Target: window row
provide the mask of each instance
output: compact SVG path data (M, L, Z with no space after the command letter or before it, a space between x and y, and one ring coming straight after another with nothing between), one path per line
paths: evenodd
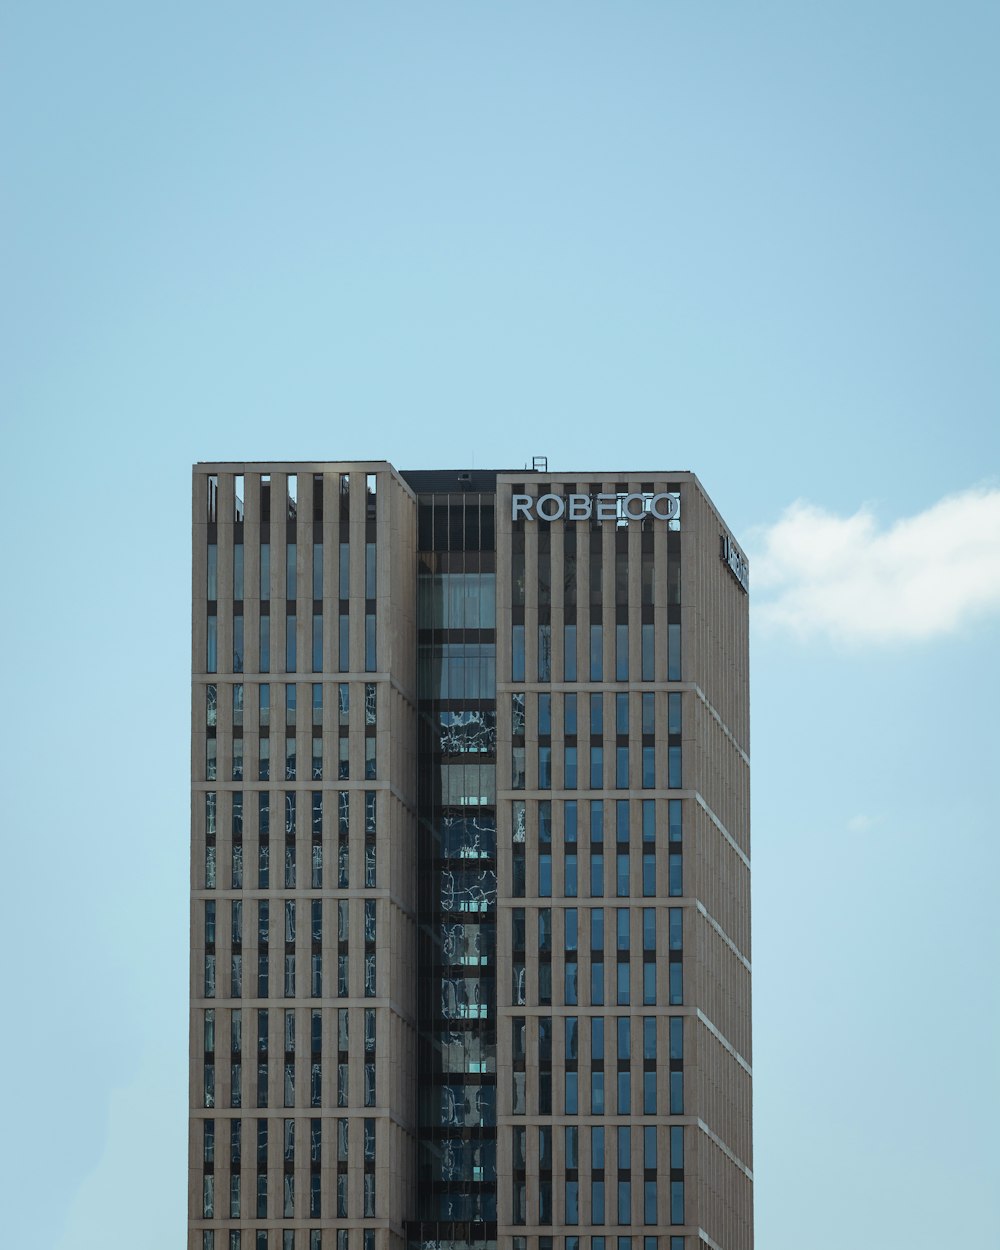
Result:
M614 1224L627 1226L635 1223L681 1225L685 1223L684 1180L671 1180L665 1192L653 1178L634 1182L620 1177L616 1180L592 1180L589 1185L589 1208L581 1215L582 1193L580 1180L565 1180L562 1184L563 1199L562 1210L553 1219L553 1190L556 1185L550 1178L537 1181L537 1220L531 1221L543 1225L556 1222L571 1226L583 1223L593 1226ZM513 1183L513 1224L520 1225L527 1223L527 1181L515 1179ZM640 1218L633 1220L633 1188L641 1204ZM662 1211L661 1206L665 1201L669 1209Z
M230 1218L296 1218L296 1182L299 1181L299 1190L305 1190L303 1218L318 1219L327 1214L323 1210L321 1173L317 1169L299 1177L294 1172L285 1172L281 1178L280 1193L269 1202L268 1172L248 1173L244 1182L243 1173L230 1173L226 1208L221 1210L217 1209L216 1178L214 1172L203 1174L203 1219ZM348 1175L346 1171L337 1171L335 1178L334 1210L328 1213L339 1219L354 1216L373 1219L376 1214L375 1170L362 1173L362 1209L349 1212L348 1193ZM244 1201L243 1190L248 1190L248 1200Z
M247 654L246 647L245 615L240 611L231 617L232 652L230 668L220 666L219 637L219 618L209 605L206 628L205 672L213 673L230 671L234 673L252 672L267 673L272 672L271 617L269 613L261 611L256 622L257 644L254 657ZM326 670L324 659L324 615L314 610L311 617L311 634L308 619L305 623L309 652L301 671L319 673ZM351 672L350 614L342 611L337 618L337 633L335 643L335 667L340 672ZM299 671L298 620L294 611L285 615L283 672L292 673ZM377 671L376 614L371 611L364 614L364 671L371 672Z
M606 732L618 739L629 737L633 730L645 740L656 738L658 729L669 737L679 737L682 730L682 694L678 692L621 692L598 691L590 693L570 692L555 695L545 692L535 694L515 693L511 695L511 730L513 739L523 738L527 728L542 741L552 741L554 720L553 712L561 713L561 736L571 739L588 736L591 744L603 744ZM636 713L634 726L630 715Z
M686 1250L687 1239L680 1234L662 1238L653 1235L640 1237L627 1236L607 1237L603 1235L583 1236L570 1235L565 1237L540 1236L536 1237L515 1236L512 1240L513 1244L512 1250Z
M311 683L308 687L311 702L303 717L299 716L298 684L294 683L252 683L249 687L250 697L245 700L244 682L235 682L222 687L230 704L229 726L233 729L243 729L245 721L251 724L255 713L257 729L267 732L272 725L271 704L272 684L279 703L275 708L274 726L284 725L287 730L310 725L315 729L323 729L324 683ZM341 682L335 686L336 722L339 732L346 733L350 728L351 683ZM205 685L205 728L209 734L218 727L220 718L219 687L215 682ZM377 683L364 683L363 708L363 725L366 735L377 726Z
M536 749L535 788L543 790L553 789L574 790L580 788L595 790L611 788L622 790L631 789L683 788L681 744L668 746L666 753L666 776L657 777L657 749L652 743L631 749L629 745L619 745L606 751L603 744L580 748L575 745L565 745L561 752L546 744L540 744ZM526 747L514 745L511 750L511 789L520 790L526 789ZM587 769L584 777L579 776L581 755Z
M515 844L535 843L539 846L551 845L554 840L573 845L587 837L591 846L613 843L622 846L634 843L646 847L657 843L657 801L653 799L632 800L626 799L543 800L514 800L512 804L512 839ZM667 802L667 830L669 843L680 843L682 838L683 800L670 798Z
M242 1009L229 1012L229 1039L229 1062L219 1061L223 1052L216 1052L215 1009L205 1009L203 1021L203 1105L208 1109L220 1104L235 1108L250 1104L262 1109L273 1105L288 1108L305 1105L315 1108L331 1105L332 1091L324 1102L323 1075L322 1012L311 1011L309 1047L296 1050L295 1011L285 1011L278 1021L284 1030L277 1056L270 1048L268 1009L256 1010L256 1037L247 1039L247 1049L243 1048ZM375 1010L365 1009L361 1053L349 1051L349 1014L347 1009L337 1009L337 1043L335 1068L336 1106L347 1107L351 1105L376 1106ZM244 1095L254 1100L245 1104Z
M512 1039L512 1062L515 1068L523 1067L531 1055L541 1067L551 1063L554 1045L553 1030L557 1022L561 1033L563 1062L569 1067L582 1060L585 1067L608 1059L612 1062L630 1061L633 1057L655 1062L658 1057L681 1062L684 1056L684 1019L683 1015L615 1016L583 1016L582 1035L580 1017L513 1016L511 1021ZM665 1021L666 1035L665 1053L657 1050L664 1038L658 1036L660 1021Z
M244 753L244 740L242 736L232 736L229 753L229 779L235 781L249 780L252 776L259 781L281 780L296 781L301 770L303 780L320 781L324 780L324 737L315 733L310 740L310 756L300 766L296 736L287 736L276 741L269 736L261 736L257 742L256 761L247 762ZM376 738L372 735L364 738L364 758L356 751L355 767L358 774L366 780L377 780L377 757ZM349 780L351 776L350 738L343 732L336 741L336 762L335 775L337 780ZM210 735L206 738L205 781L215 781L220 779L217 737ZM272 759L272 741L278 758Z
M666 680L681 681L681 623L668 623L665 628L646 622L634 624L615 624L613 636L609 637L603 624L592 624L588 627L579 627L575 624L563 624L562 671L554 671L551 624L538 624L534 671L527 673L525 624L511 625L511 680L515 682L534 681L628 681L631 677L648 682L656 679L658 648L666 647ZM630 670L631 632L639 630L638 649L638 673Z
M310 544L299 544L296 539L285 543L284 587L272 575L271 545L269 540L260 542L257 549L257 576L251 586L246 578L244 544L238 537L231 549L231 582L220 586L218 543L208 541L206 555L206 599L211 603L230 598L237 603L256 598L264 602L283 599L291 604L300 598L320 602L325 598L324 543L316 539ZM337 560L336 581L330 588L331 597L343 604L351 599L351 544L340 541L334 554ZM366 601L375 601L377 594L377 544L372 540L364 544L364 577L363 596ZM300 555L304 574L300 576Z
M252 474L250 479L257 484L258 514L256 520L264 524L284 518L291 523L304 518L299 516L299 473L285 474L285 489L283 501L275 498L272 517L272 481L270 473ZM312 517L314 522L324 521L324 484L328 475L332 479L330 487L336 487L337 510L341 523L350 521L351 473L329 474L311 473ZM205 475L205 488L206 520L211 525L226 519L220 512L219 473ZM233 511L230 519L237 524L245 521L246 474L233 474ZM369 521L375 520L378 477L377 473L365 473L364 516Z
M564 1017L560 1020L563 1073L559 1088L554 1087L552 1065L554 1024L552 1017L517 1017L512 1017L511 1113L515 1115L640 1114L684 1114L683 1045L683 1017L625 1016ZM666 1090L667 1108L659 1107L660 1092Z
M275 870L272 880L271 791L256 792L256 805L251 792L250 811L256 806L257 820L256 846L244 847L244 792L230 792L229 888L240 889L255 882L257 889L297 888L300 849L308 855L308 864L301 883L315 889L324 887L324 849L332 839L330 834L324 843L323 822L323 791L311 791L311 815L307 829L297 830L298 792L286 791L283 797L283 829L275 830ZM336 791L337 821L335 872L329 888L375 888L377 883L377 791ZM205 794L205 840L204 889L217 889L219 874L218 851L217 792L211 791ZM351 793L355 794L354 807L363 807L362 829L351 830ZM363 859L361 880L351 880L351 840L356 844L355 861ZM255 856L256 874L252 871Z
M303 946L308 942L308 950L296 950L296 926L297 900L284 900L282 925L279 913L279 932L271 933L272 900L257 900L256 932L249 935L251 948L256 944L256 961L253 980L244 988L243 921L244 901L237 899L230 903L230 954L221 956L222 965L228 964L229 978L227 998L241 998L245 990L251 997L268 998L272 991L271 972L281 977L281 996L296 997L297 963L308 959L310 997L324 997L323 968L323 900L311 901L308 931L302 935ZM203 997L216 998L218 959L216 948L216 902L208 899L204 904L204 929L205 943ZM363 996L376 997L376 900L364 899L364 922ZM337 928L336 985L337 997L351 997L348 946L349 902L341 899L337 904Z
M375 1250L375 1229L349 1230L345 1229L275 1230L260 1229L243 1231L238 1229L219 1230L217 1240L215 1229L203 1229L202 1234L201 1250ZM670 1246L670 1250L683 1250L683 1248Z
M206 1172L214 1169L217 1163L228 1164L230 1172L255 1166L259 1169L278 1164L291 1165L306 1162L315 1166L323 1162L323 1120L319 1118L303 1119L286 1118L279 1120L263 1118L244 1121L236 1117L218 1120L207 1118L202 1121L202 1161ZM342 1117L325 1122L335 1133L335 1157L337 1164L347 1164L352 1157L366 1164L374 1164L376 1159L376 1118L354 1118L356 1154L351 1156L351 1118ZM223 1138L217 1139L217 1131Z
M511 949L514 960L524 959L525 954L538 955L540 960L551 959L553 948L553 918L562 930L555 934L555 949L562 957L570 957L576 953L580 945L579 923L581 914L589 930L589 949L603 959L606 945L621 955L634 949L655 957L657 946L657 909L653 907L631 908L556 908L543 907L535 909L533 931L529 936L525 908L513 908L511 914ZM667 908L667 947L671 952L683 950L683 909L678 907ZM606 934L606 910L611 932Z
M268 1008L258 1008L255 1013L256 1026L254 1036L248 1039L247 1051L266 1055L270 1050L278 1050L287 1055L300 1052L319 1056L323 1050L323 1010L314 1008L308 1011L308 1038L302 1038L296 1046L296 1020L303 1024L303 1013L292 1009L269 1013ZM243 1008L235 1008L219 1015L224 1028L228 1017L229 1052L232 1057L244 1054L243 1037ZM364 1008L361 1014L361 1029L360 1048L355 1044L355 1054L360 1049L368 1057L376 1054L376 1012L374 1008ZM202 1015L202 1044L205 1056L215 1055L217 1045L216 1008L205 1008ZM336 1050L345 1055L350 1051L350 1033L351 1009L336 1008ZM359 1011L354 1009L355 1021L357 1026ZM277 1031L272 1038L271 1027Z

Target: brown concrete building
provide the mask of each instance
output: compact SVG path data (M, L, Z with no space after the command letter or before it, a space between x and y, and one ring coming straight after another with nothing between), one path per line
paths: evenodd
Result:
M194 468L189 1250L412 1250L752 1250L748 648L747 565L696 477L689 473L409 472L379 462L200 464Z

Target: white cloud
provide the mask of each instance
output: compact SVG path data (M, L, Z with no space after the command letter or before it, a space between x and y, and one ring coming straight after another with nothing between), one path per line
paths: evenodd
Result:
M760 528L750 537L751 569L755 621L773 630L787 630L803 638L819 634L841 641L856 643L930 639L956 631L969 620L1000 611L1000 489L974 488L942 499L923 512L881 529L868 506L845 518L803 501L794 502L774 525Z

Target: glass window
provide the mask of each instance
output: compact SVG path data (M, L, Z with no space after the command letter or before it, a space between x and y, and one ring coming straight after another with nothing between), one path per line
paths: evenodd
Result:
M313 614L312 621L312 672L321 672L323 668L323 618L321 614Z
M590 891L591 897L602 897L604 893L604 856L600 853L591 853L591 872Z
M577 629L575 624L565 624L564 629L564 681L577 681L577 658L576 654L577 642Z
M655 1069L643 1072L643 1114L650 1115L657 1115L657 1074Z
M680 624L668 624L667 630L668 636L668 681L681 680L680 631Z
M577 1016L566 1016L564 1020L564 1054L567 1062L572 1062L578 1058L578 1045L579 1023Z
M296 543L291 542L286 545L286 600L295 601L297 592L296 563Z
M350 668L349 623L349 615L343 612L338 619L338 668L340 672L348 672Z
M599 624L591 624L590 629L590 680L595 681L603 680L603 627Z
M511 680L524 682L525 678L525 642L523 625L512 625L512 667Z
M376 635L376 616L370 613L365 615L365 671L372 672L377 670Z
M616 800L615 804L616 822L616 840L619 844L630 842L630 806L628 800Z
M630 948L630 914L628 908L616 908L616 928L617 950L627 952Z
M262 542L260 546L260 573L259 596L262 601L270 601L270 543Z
M538 625L538 652L537 659L538 681L551 681L551 626L547 623Z
M286 655L285 662L286 672L293 674L296 670L296 618L294 614L286 616Z
M218 642L217 617L211 614L207 619L206 671L211 673L218 672Z
M670 1071L670 1103L669 1114L684 1114L683 1084L683 1071Z
M539 694L537 699L538 721L538 733L539 737L551 736L551 706L552 698L550 694Z
M339 599L345 601L349 599L350 591L350 548L348 543L342 541L339 546Z
M627 694L620 693L615 696L616 722L616 734L620 736L627 736L629 732L629 698Z
M617 1146L618 1158L617 1163L619 1171L631 1171L631 1128L625 1125L617 1127Z
M641 627L641 676L644 681L654 680L655 675L654 625L645 623Z
M578 857L576 853L567 851L564 855L564 895L569 898L575 898L578 894Z
M605 1131L604 1126L591 1126L591 1170L602 1170L605 1166Z
M321 600L323 596L323 544L321 540L313 543L312 556L312 596L314 600Z
M617 963L617 1001L618 1005L628 1005L630 1001L630 965L627 963Z
M242 613L233 617L233 672L238 673L242 672L244 667L244 619Z
M655 1126L645 1126L642 1131L643 1137L643 1168L648 1171L655 1170L657 1166L657 1131Z
M616 788L621 789L627 789L629 786L629 748L626 746L618 746L616 749Z
M630 893L629 882L629 855L627 852L616 856L616 891L618 897L628 897Z
M667 698L668 704L668 733L672 735L681 733L681 693L672 692L668 694Z
M564 1105L565 1115L577 1115L579 1110L578 1089L578 1072L568 1070L565 1074L565 1086Z
M604 966L603 962L599 962L591 964L591 1005L603 1005L604 1001Z
M679 853L671 852L668 857L668 892L671 897L680 897L683 893L682 882L682 857Z
M627 680L629 675L629 651L628 624L616 624L616 680L621 681Z
M590 1021L591 1041L591 1061L602 1061L605 1057L605 1033L603 1016L593 1016Z
M603 951L604 947L604 912L603 908L593 908L590 913L591 929L591 951Z
M684 1126L670 1126L670 1166L672 1170L684 1170Z
M683 995L682 962L670 962L669 967L669 1004L674 1005L683 1005Z
M375 543L366 543L366 570L365 597L370 600L375 599L377 591L376 574L376 568L377 548Z
M207 546L207 600L216 601L218 597L218 578L217 574L218 564L218 553L217 544L210 542Z

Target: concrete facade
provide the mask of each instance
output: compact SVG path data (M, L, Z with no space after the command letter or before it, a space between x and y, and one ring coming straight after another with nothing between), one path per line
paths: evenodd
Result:
M398 472L387 463L197 464L193 487L192 806L189 1250L494 1250L752 1250L748 596L719 550L729 531L692 473ZM604 519L512 517L511 495L606 495ZM674 519L648 511L652 496L672 500Z

